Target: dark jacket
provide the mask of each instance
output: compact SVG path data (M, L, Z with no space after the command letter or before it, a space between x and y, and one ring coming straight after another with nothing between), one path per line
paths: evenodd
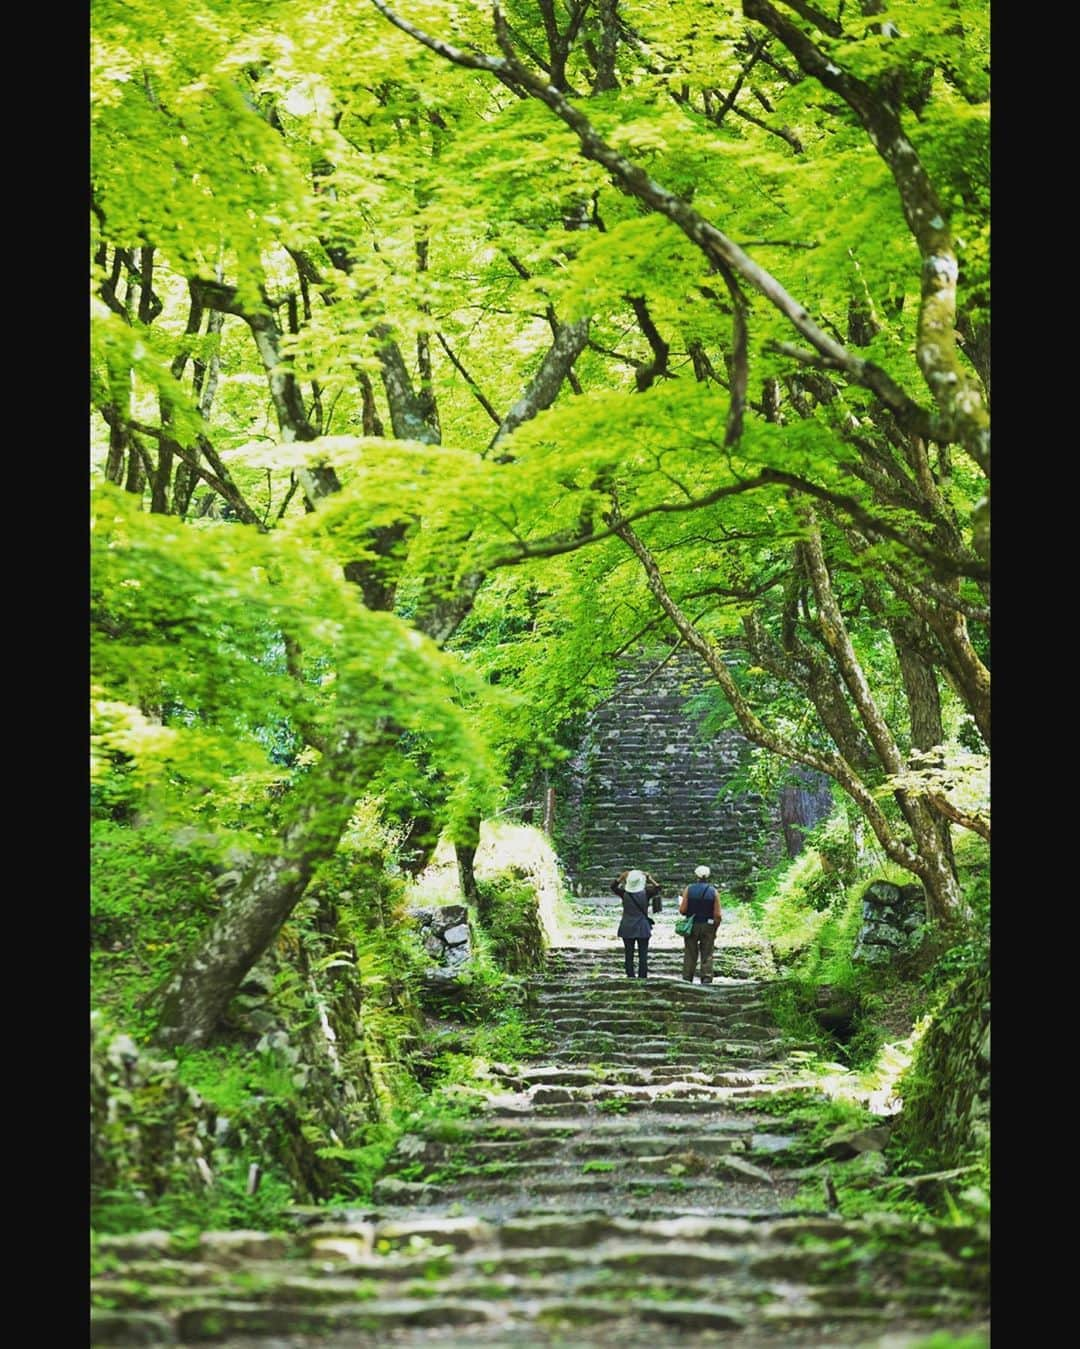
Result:
M626 939L634 938L648 940L651 934L652 922L648 915L647 891L633 892L622 891L622 916L618 929L618 937Z
M717 907L718 893L715 887L708 882L696 881L688 885L683 892L685 897L685 907L680 903L680 912L684 912L692 916L696 924L714 925L718 920L714 918Z
M628 872L624 872L611 883L611 890L622 899L622 915L617 934L620 938L649 940L652 928L652 920L648 917L649 901L653 896L660 894L660 884L646 872L646 889L637 893L625 891L624 883Z

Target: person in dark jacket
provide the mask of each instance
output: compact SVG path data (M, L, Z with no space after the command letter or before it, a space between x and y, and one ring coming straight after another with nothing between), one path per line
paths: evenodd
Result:
M637 978L647 978L647 955L653 920L649 916L649 905L660 897L661 886L652 877L639 870L630 870L620 874L612 883L611 889L622 899L622 914L618 930L624 945L626 977L634 978L634 948L637 947Z
M713 961L715 940L722 915L718 892L708 881L711 869L702 865L695 869L696 880L685 887L680 896L679 913L694 917L693 931L683 937L684 943L682 978L688 982L693 982L696 965L700 959L700 980L702 984L711 984L713 977Z

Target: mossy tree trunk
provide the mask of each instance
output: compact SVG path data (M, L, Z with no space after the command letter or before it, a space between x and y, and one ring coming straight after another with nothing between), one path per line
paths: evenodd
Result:
M316 866L334 854L361 790L393 742L362 744L359 735L350 731L341 736L335 749L310 774L274 854L254 861L224 905L220 914L160 992L158 1024L155 1039L162 1045L203 1046L210 1041L244 976L269 947L303 895Z
M896 1133L908 1152L927 1168L950 1168L971 1160L987 1142L990 1062L990 980L988 959L982 966L965 974L950 988L918 1048L914 1061L900 1086L904 1104Z
M455 843L455 852L460 885L466 904L477 905L479 901L479 895L475 872L475 859L480 839L480 816L472 816L466 823L463 834Z

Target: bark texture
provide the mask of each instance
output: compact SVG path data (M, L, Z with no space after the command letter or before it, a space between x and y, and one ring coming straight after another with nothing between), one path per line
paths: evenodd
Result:
M386 739L381 744L363 743L355 731L342 734L334 748L312 769L303 787L303 800L294 807L274 855L255 859L224 903L221 912L160 993L157 1043L199 1047L210 1042L243 976L268 949L304 892L317 865L334 854L364 782L368 780L391 745Z

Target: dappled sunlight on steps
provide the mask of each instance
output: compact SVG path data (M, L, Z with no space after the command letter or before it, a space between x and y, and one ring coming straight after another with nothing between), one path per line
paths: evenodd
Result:
M529 1012L541 1049L527 1062L491 1065L491 1090L485 1113L401 1138L367 1208L314 1211L290 1234L208 1233L180 1257L165 1232L101 1238L99 1250L113 1267L95 1281L94 1345L221 1343L233 1349L318 1345L326 1349L394 1344L579 1346L685 1344L862 1346L866 1349L911 1349L936 1328L968 1331L986 1325L986 1254L975 1232L955 1227L945 1236L889 1213L848 1221L827 1210L819 1167L784 1165L799 1141L782 1121L755 1108L755 1100L811 1081L799 1068L805 1057L775 1028L766 1003L768 954L745 933L718 948L718 981L705 987L680 981L681 942L649 952L654 975L643 981L624 977L612 910L600 900L573 906L582 942L556 949L529 988ZM821 1195L819 1211L807 1211L804 1186Z

